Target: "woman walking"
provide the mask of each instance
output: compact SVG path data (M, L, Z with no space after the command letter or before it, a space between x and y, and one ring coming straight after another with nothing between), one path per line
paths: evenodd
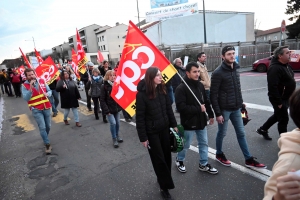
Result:
M61 102L61 106L64 110L64 121L65 125L69 125L69 123L67 119L70 111L71 108L72 110L76 124L77 127L81 127L81 125L79 122L78 108L79 106L78 100L82 99L81 98L81 97L75 82L72 79L67 71L63 71L60 75L60 79L57 84L56 87L56 91L61 93L60 94Z
M111 96L112 87L113 83L114 82L116 77L114 71L112 70L108 70L105 75L104 78L104 82L102 86L101 87L101 93L100 100L102 108L102 112L106 115L110 124L110 129L113 141L113 145L116 149L117 148L119 147L119 143L122 143L123 141L119 134L120 114L121 108L114 100Z
M136 98L136 127L140 141L144 147L148 148L153 167L157 177L158 182L160 186L160 192L164 199L172 199L169 190L175 188L171 174L171 160L172 162L169 135L169 128L172 127L177 131L177 124L171 105L170 100L167 94L165 85L162 79L161 73L157 67L151 67L146 70L145 78L139 82L137 88L138 92Z
M21 97L21 83L22 79L20 74L18 74L16 70L14 70L11 78L12 82L11 80L13 86L16 98L19 97Z
M100 76L100 71L96 68L94 68L92 72L92 77L89 78L89 82L86 84L90 84L88 86L90 89L90 94L94 103L94 109L95 119L98 120L99 120L99 118L98 114L100 109L99 108L100 100L101 90L101 86L103 83L103 78L104 77ZM105 117L107 116L103 115L103 120L107 118Z

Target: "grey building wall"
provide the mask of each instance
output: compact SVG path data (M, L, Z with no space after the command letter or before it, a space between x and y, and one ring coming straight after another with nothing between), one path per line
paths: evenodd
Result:
M274 33L268 34L256 37L256 41L259 42L267 41L271 40L272 41L276 41L280 40L281 33L280 32L276 32ZM289 37L287 36L286 32L282 34L282 39L283 41L285 39Z

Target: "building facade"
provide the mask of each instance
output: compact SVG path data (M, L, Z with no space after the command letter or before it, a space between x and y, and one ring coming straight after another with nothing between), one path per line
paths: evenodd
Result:
M287 30L281 34L281 27L276 27L278 28L275 28L267 30L256 30L255 32L256 42L260 42L273 41L279 41L281 36L282 41L288 38L288 34L287 36L288 31Z

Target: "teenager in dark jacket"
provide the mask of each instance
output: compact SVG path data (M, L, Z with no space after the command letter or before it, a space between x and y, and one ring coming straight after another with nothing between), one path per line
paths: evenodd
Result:
M56 89L57 92L60 92L61 104L61 108L65 109L64 110L64 121L65 125L69 125L69 123L67 119L70 111L71 108L74 116L74 120L77 127L81 127L81 125L79 122L78 108L79 106L78 100L82 99L81 98L80 94L77 87L76 82L71 78L69 73L67 71L63 71L60 76L60 79L57 84Z
M109 66L109 62L105 60L104 59L102 67L100 68L100 72L103 77L104 77L106 73L108 70L112 70L113 69Z
M180 119L185 131L184 130L184 135L186 140L183 150L177 154L176 163L177 168L181 173L185 173L186 169L183 163L185 159L187 150L189 149L190 145L195 134L197 138L200 159L199 160L199 170L213 174L217 174L218 170L211 166L208 162L208 147L207 128L206 130L207 122L207 117L205 112L207 111L210 120L209 124L212 125L214 121L214 116L203 85L199 80L200 74L200 68L196 62L189 62L186 67L186 76L184 77L185 83L181 83L177 88L175 94L175 98L176 106L180 114ZM201 103L201 106L193 95L194 94ZM188 89L190 88L192 92Z
M249 152L248 146L245 135L245 131L241 114L241 109L243 105L243 101L241 89L240 79L240 75L238 71L239 65L235 61L235 48L232 46L225 46L222 50L222 55L223 61L219 67L213 72L211 80L210 100L215 113L218 124L218 130L216 140L216 157L217 161L226 166L231 166L231 163L226 157L222 150L223 143L223 139L226 134L229 121L230 120L234 126L238 142L244 156L245 160L245 165L248 167L267 168L264 164L259 163Z
M81 82L82 81L83 81L85 88L86 97L87 101L87 107L89 111L92 111L91 104L91 97L92 96L88 95L89 85L88 83L90 78L92 75L92 71L94 67L94 64L90 61L86 63L87 69L87 71L83 74L80 73Z
M256 130L256 132L263 136L267 141L272 139L268 134L268 129L272 126L278 121L278 130L279 134L287 132L287 127L289 119L288 112L289 105L288 101L290 97L294 91L296 87L296 83L294 77L294 73L289 65L290 57L290 52L287 46L282 46L274 49L274 55L267 73L268 88L268 92L269 100L272 105L274 109L274 113L261 127Z
M145 78L139 82L137 88L138 92L136 96L136 126L139 138L144 147L148 148L153 167L157 177L158 182L160 186L162 196L166 199L171 199L171 197L168 190L175 188L171 174L171 153L169 137L169 128L172 127L177 131L177 125L171 105L169 97L167 95L166 88L162 80L162 75L158 68L154 67L151 67L146 70Z
M116 148L120 145L118 144L123 142L123 140L119 134L120 114L121 108L114 100L111 96L112 87L113 83L115 80L116 76L113 70L108 70L105 75L104 78L104 82L102 86L101 87L101 92L100 101L102 108L102 113L106 115L108 120L110 124L110 129L113 141L113 146Z

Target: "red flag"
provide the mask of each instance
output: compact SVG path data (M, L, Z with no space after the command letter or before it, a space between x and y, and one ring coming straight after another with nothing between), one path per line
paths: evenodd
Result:
M161 71L164 82L166 82L171 79L172 76L176 74L176 70L173 66L167 59L145 35L135 25L135 24L130 21L126 38L122 53L122 55L119 66L116 76L117 76L115 83L114 81L113 89L111 95L114 100L132 116L135 114L135 104L137 89L137 85L140 80L144 78L146 70L152 66L157 66Z
M45 60L44 62L35 69L36 75L39 78L44 79L44 80L48 85L50 84L55 80L56 80L59 75L59 72L54 62L50 56Z
M26 77L24 73L25 69L25 68L23 65L18 68L17 69L18 74L20 74L22 78L22 80L26 80Z
M83 74L85 73L86 69L84 65L86 64L88 60L87 60L84 49L83 49L79 34L77 28L76 30L77 46L77 52L78 68L79 72Z
M36 48L35 50L34 48L36 56L39 64L40 66L42 64L44 60L42 58L39 52L37 50L36 52Z
M27 58L22 51L20 47L19 48L21 53L24 59L24 61L25 61L28 68L32 68L33 70L33 68Z
M100 50L98 50L98 54L97 58L98 56L98 61L99 63L104 61L104 58Z
M80 75L78 71L78 64L77 55L74 49L72 47L72 68L74 72L75 73L77 78L80 80ZM84 69L86 69L85 67Z

